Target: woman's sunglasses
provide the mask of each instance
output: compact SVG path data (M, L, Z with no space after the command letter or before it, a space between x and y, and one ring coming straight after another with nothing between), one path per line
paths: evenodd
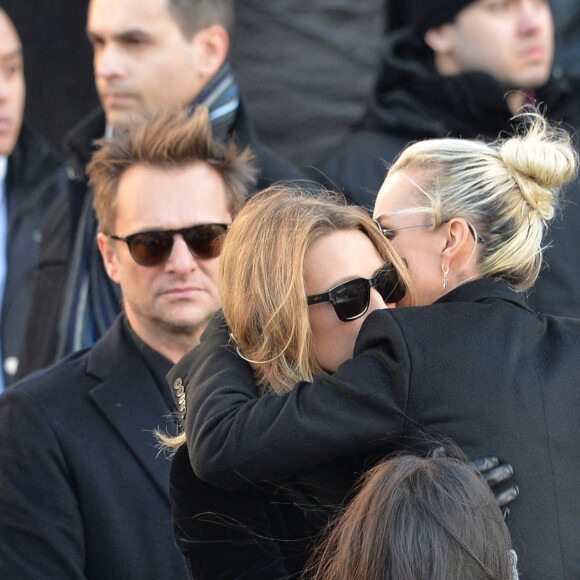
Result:
M397 272L391 263L386 263L371 279L357 278L340 284L332 288L328 292L307 297L307 304L311 305L330 301L339 319L346 322L359 318L367 312L370 302L370 291L374 286L386 303L397 302L405 296L406 289Z
M137 264L148 267L156 266L166 262L171 254L175 234L181 234L192 255L198 259L205 260L218 257L221 252L225 236L231 224L201 224L174 230L157 230L141 232L124 237L109 235L111 239L126 242L131 255Z

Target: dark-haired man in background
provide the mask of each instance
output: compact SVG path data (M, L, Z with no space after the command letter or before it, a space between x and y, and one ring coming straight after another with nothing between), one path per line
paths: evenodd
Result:
M387 166L409 142L427 138L454 137L495 139L502 131L509 130L512 117L527 103L533 101L541 104L550 120L563 122L577 131L580 126L580 80L568 78L553 65L555 39L552 15L548 0L395 0L391 6L395 31L388 36L382 50L380 71L376 82L373 102L356 130L320 164L320 169L334 183L342 187L353 202L371 209L385 175ZM546 241L550 246L545 254L546 263L529 297L530 305L543 313L580 317L580 260L576 257L580 243L580 185L577 179L566 193L563 217L553 226Z

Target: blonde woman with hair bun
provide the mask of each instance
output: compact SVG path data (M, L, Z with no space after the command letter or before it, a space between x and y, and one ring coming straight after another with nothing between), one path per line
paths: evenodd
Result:
M373 216L386 238L405 261L414 290L413 302L405 295L394 308L376 310L368 315L358 331L352 360L347 360L332 373L323 372L281 394L259 396L252 367L229 347L229 329L214 319L199 346L175 366L169 377L184 384L188 404L184 424L190 461L197 476L210 484L233 490L261 481L282 482L332 461L338 472L351 466L353 453L370 459L396 451L422 452L432 438L448 438L470 458L494 454L511 462L521 494L511 505L507 520L522 577L531 580L557 580L580 577L580 497L577 490L580 479L580 388L580 320L541 315L528 306L525 294L532 289L541 266L547 228L559 211L565 211L565 186L576 175L577 157L569 135L534 111L522 120L517 132L491 143L458 139L427 140L410 145L393 164L378 194Z
M475 141L454 139L425 140L409 147L396 159L377 197L374 214L387 236L410 262L410 256L406 250L409 242L416 244L420 240L451 236L461 231L465 236L459 245L451 244L441 256L440 265L433 259L428 264L430 278L425 271L414 280L418 294L418 305L429 304L438 297L438 280L448 269L446 291L468 280L483 277L504 279L516 293L528 291L535 282L542 264L543 241L548 223L554 218L559 204L562 187L576 175L576 154L569 135L557 127L550 127L539 113L530 113L525 132L492 144ZM411 272L418 266L410 263Z

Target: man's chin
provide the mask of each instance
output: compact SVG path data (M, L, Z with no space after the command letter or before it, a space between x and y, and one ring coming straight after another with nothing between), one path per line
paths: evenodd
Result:
M205 319L201 320L193 320L174 321L165 321L165 329L168 334L169 335L185 337L198 337L205 328L207 326L208 320Z
M0 134L0 156L10 156L15 147L18 136L18 134Z
M173 334L186 335L199 333L200 328L203 330L209 321L213 312L209 313L204 311L205 312L194 312L182 313L174 312L174 316L166 316L163 322L167 330Z
M125 130L132 126L135 122L140 120L143 118L143 114L139 111L118 107L112 108L105 108L105 114L107 123L118 130Z
M537 67L533 67L526 74L522 75L520 82L520 86L524 87L527 89L537 89L544 86L549 80L551 73L551 68L544 65L538 65Z

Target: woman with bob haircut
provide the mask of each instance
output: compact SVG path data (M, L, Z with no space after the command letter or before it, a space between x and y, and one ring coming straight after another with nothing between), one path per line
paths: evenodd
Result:
M413 300L409 276L402 260L367 213L360 208L345 205L337 195L322 190L306 191L295 185L286 184L272 187L253 196L235 219L225 239L221 253L218 285L225 318L230 326L232 340L229 347L249 361L263 393L285 394L298 380L310 381L323 370L334 372L342 362L352 357L356 336L367 315L401 299L406 294ZM171 495L177 544L184 555L191 577L198 579L235 578L270 579L300 572L306 562L313 537L330 516L330 505L338 506L360 469L354 473L351 468L338 476L336 469L322 469L285 483L284 488L263 486L236 495L205 484L194 477L184 445L174 456L171 479ZM186 440L183 434L172 440L164 438L165 443L177 447Z
M487 580L513 580L517 578L516 557L511 547L511 539L502 515L487 483L471 462L467 462L456 449L452 458L448 449L445 456L433 455L425 458L407 454L390 458L369 470L361 479L357 495L330 527L329 535L316 550L306 577L314 580L412 580L420 578Z
M216 317L208 327L199 346L181 360L169 375L186 390L187 408L184 425L190 461L197 476L209 484L233 490L260 481L282 482L297 474L308 473L326 461L342 467L353 454L376 456L397 450L422 452L425 440L443 437L454 441L468 457L484 456L489 449L514 464L515 482L522 491L507 520L523 577L532 580L557 580L580 577L580 498L576 490L580 475L580 389L580 321L541 315L529 308L525 299L540 271L546 227L555 217L562 188L574 177L578 158L568 133L549 124L538 112L531 112L515 134L491 143L457 139L429 140L410 145L390 168L376 201L374 217L408 267L415 294L416 307L377 309L366 316L357 337L352 360L297 384L286 393L259 396L252 367L227 346L231 331ZM323 302L307 306L311 315L333 314L333 303ZM406 295L396 305L414 306ZM331 336L339 340L337 326Z

